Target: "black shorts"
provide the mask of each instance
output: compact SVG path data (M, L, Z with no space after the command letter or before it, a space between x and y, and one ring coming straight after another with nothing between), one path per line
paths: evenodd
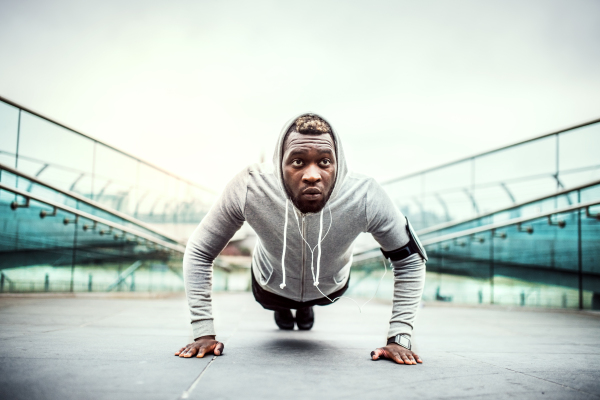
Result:
M298 302L276 294L264 290L255 279L251 268L252 291L256 301L264 308L268 310L279 311L291 309L295 309L309 307L317 305L322 306L333 304L330 300L325 297L305 302ZM346 284L340 289L328 295L328 297L332 300L344 294L348 288L349 282L349 277Z

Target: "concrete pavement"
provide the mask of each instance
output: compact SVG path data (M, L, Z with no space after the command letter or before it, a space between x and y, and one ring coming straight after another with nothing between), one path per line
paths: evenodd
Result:
M413 366L398 365L388 361L370 361L369 352L384 343L391 305L381 303L368 304L360 314L353 302L347 300L325 307L316 307L316 323L312 331L278 331L271 312L262 309L248 293L219 293L215 295L214 307L218 338L225 343L225 355L217 358L183 359L173 356L174 351L192 340L185 300L182 296L159 298L100 296L0 297L0 399L202 399L275 398L383 399L409 396L428 399L476 398L579 399L600 399L600 317L592 314L484 307L466 307L427 305L419 311L414 343L425 364Z

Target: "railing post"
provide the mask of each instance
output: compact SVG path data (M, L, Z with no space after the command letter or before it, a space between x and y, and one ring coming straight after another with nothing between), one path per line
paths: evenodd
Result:
M578 257L578 272L579 306L579 310L583 309L583 276L582 253L582 220L581 216L582 210L578 208L577 212L578 228L577 240L578 250L577 249ZM578 192L578 203L581 203L581 194L579 189Z
M495 230L493 229L489 232L491 233L490 242L490 304L494 304L494 266L495 268L494 261L494 242Z
M48 292L49 290L49 274L45 274L44 289L45 292Z
M70 288L70 292L74 292L74 272L76 260L77 235L78 231L78 221L79 219L77 215L74 222L74 238L73 245L72 260L71 273ZM75 208L77 208L79 202L77 202ZM65 220L67 220L66 217Z

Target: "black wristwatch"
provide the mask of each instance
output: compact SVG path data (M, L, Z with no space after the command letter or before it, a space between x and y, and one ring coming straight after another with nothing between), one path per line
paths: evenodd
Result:
M398 335L388 338L387 343L388 345L392 343L395 343L409 350L411 350L411 341L409 337L407 335L403 334L398 334Z

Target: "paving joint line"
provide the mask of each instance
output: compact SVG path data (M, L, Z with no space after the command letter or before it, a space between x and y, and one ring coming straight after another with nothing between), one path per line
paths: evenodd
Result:
M499 368L503 369L530 377L550 383L558 385L562 387L582 393L588 395L598 398L600 398L600 396L596 394L587 392L583 390L571 387L562 383L556 382L523 372L511 369L507 367L499 366L495 364L484 361L473 359L457 353L448 352L449 353L461 357L465 358L469 360L478 362L493 366Z
M187 399L191 393L195 388L201 379L212 363L216 360L217 356L213 356L213 357L206 366L205 366L196 379L195 379L187 390L183 392L179 399Z
M192 383L188 389L182 393L182 395L177 399L187 399L192 392L195 388L212 363L219 357L215 355L203 369L198 376ZM227 344L233 337L237 333L239 329L241 318L237 322L236 327L231 335L227 340L223 342L223 345ZM246 306L244 305L240 311L240 316L245 312Z

